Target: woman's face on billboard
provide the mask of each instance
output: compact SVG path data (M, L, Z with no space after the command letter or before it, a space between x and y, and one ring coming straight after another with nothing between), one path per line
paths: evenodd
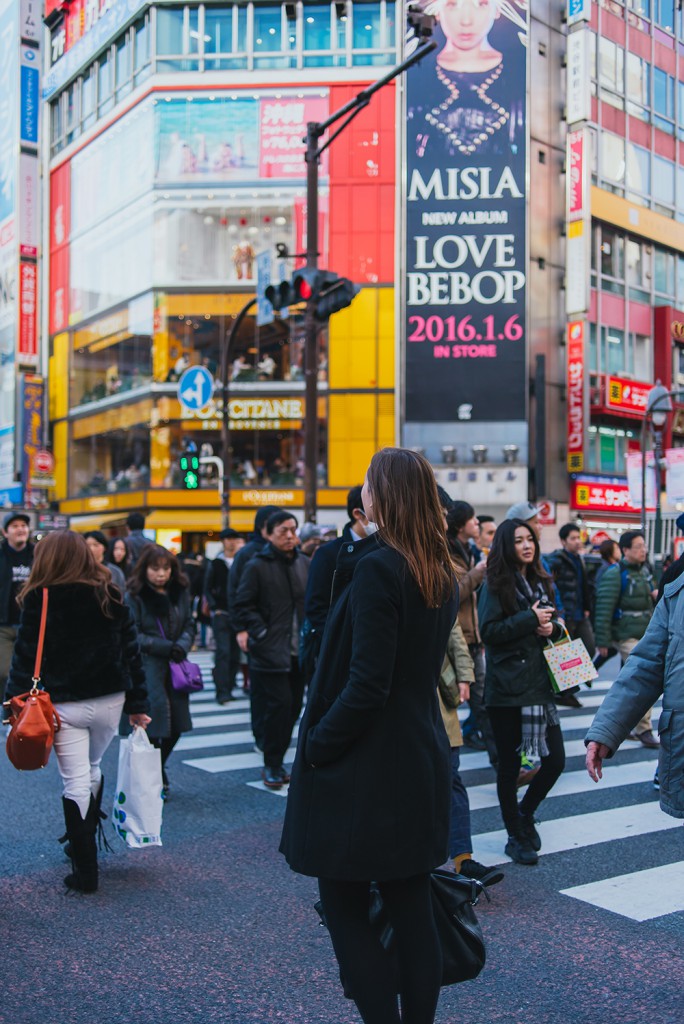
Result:
M498 13L498 6L496 0L442 0L438 9L439 20L446 37L458 50L473 50L479 47L489 32Z

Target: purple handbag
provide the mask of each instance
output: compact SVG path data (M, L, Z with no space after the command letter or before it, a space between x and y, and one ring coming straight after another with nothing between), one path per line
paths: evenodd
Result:
M203 684L200 666L186 659L181 662L169 661L171 684L174 691L181 694L188 694L203 690ZM158 618L158 624L161 635L166 639L162 624Z

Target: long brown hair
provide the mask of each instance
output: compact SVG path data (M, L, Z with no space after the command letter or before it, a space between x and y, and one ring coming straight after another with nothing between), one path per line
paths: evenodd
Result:
M174 597L189 585L189 581L186 575L182 572L179 561L172 552L158 544L150 543L143 548L135 564L128 581L128 591L133 595L138 595L147 583L147 569L151 566L155 567L162 565L171 569L168 587Z
M403 555L410 571L428 607L439 608L455 590L455 582L452 563L446 537L446 530L433 470L428 461L419 453L403 448L384 448L373 456L367 474L367 481L372 497L374 514L382 540Z
M49 533L37 544L30 576L17 598L21 607L30 591L58 585L77 584L92 587L103 614L109 618L113 617L112 604L123 605L123 600L118 588L113 586L109 569L96 561L90 549L81 535L71 530L58 530Z

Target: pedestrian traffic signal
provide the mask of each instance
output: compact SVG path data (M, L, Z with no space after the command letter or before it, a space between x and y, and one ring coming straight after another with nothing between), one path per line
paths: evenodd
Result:
M343 277L339 277L334 272L324 272L324 280L320 286L317 298L315 313L316 317L319 321L327 321L332 314L350 305L354 298L361 291L360 286Z
M182 487L189 490L196 490L199 486L199 473L200 465L199 456L196 452L189 450L185 450L180 457L180 463Z

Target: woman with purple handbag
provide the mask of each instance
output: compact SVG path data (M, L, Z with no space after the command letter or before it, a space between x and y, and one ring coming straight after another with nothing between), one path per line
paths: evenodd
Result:
M192 614L189 581L181 571L178 561L172 553L157 544L150 544L143 549L128 581L128 600L135 619L139 635L152 721L148 731L151 741L161 749L164 795L168 797L169 785L166 763L181 734L192 729L188 694L201 686L200 668L186 659L195 637L195 624Z

